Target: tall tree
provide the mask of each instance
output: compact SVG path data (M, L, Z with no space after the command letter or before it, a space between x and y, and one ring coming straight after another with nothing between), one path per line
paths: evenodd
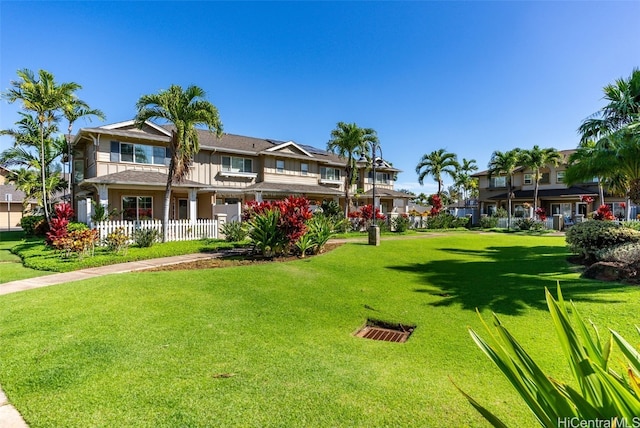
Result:
M549 165L558 166L562 159L562 155L554 148L540 148L537 144L531 149L521 151L520 165L531 170L533 174L534 188L534 205L533 210L536 211L538 207L538 197L539 183L542 176L542 169Z
M470 160L463 158L461 163L457 167L454 181L454 185L461 190L463 199L466 201L468 198L468 192L472 190L474 180L471 176L472 172L478 169L475 158Z
M136 125L141 128L147 120L158 120L170 123L175 127L169 145L171 156L167 177L164 201L163 226L163 241L167 241L170 203L172 184L183 180L187 175L194 156L199 152L199 140L196 126L206 126L211 132L215 131L217 136L221 137L223 126L217 108L205 99L206 94L204 90L196 86L190 86L185 89L178 85L172 85L166 90L162 90L156 94L143 95L136 104L137 112L135 119Z
M378 142L376 131L370 128L360 128L354 123L338 122L336 128L331 131L331 137L327 144L327 151L334 153L346 160L344 184L345 198L345 217L348 216L351 204L350 188L355 182L357 175L357 162L359 158L363 156L369 158L367 144L377 144Z
M640 203L640 175L637 156L640 149L640 69L635 68L627 79L621 78L603 88L604 98L607 103L604 107L583 122L578 130L581 136L581 144L595 138L598 150L593 153L603 159L598 163L604 163L611 155L615 159L616 173L624 175L627 185L627 196L636 204Z
M453 153L449 153L443 148L424 155L416 167L416 174L418 174L418 180L421 186L422 185L425 177L431 175L438 184L438 196L442 196L443 178L443 174L448 174L454 181L455 179L456 171L459 165L457 161L457 156Z
M45 146L45 128L55 123L59 120L58 114L65 105L75 98L75 92L82 87L74 82L56 84L53 74L40 69L37 78L31 70L24 69L16 72L20 80L10 82L13 87L3 94L3 98L12 103L18 101L22 103L24 110L35 113L40 132L40 147L41 157L44 158ZM41 168L43 207L47 221L50 220L46 189L47 175L44 163L42 163Z
M590 182L595 178L597 179L599 191L599 199L601 204L604 204L604 190L603 185L607 180L607 178L613 174L615 166L612 162L611 156L606 152L600 152L600 149L593 140L588 140L580 143L576 151L569 156L568 162L568 166L565 172L564 182L568 185Z
M512 210L513 186L513 176L519 165L521 149L514 149L506 152L494 151L490 159L488 166L489 170L488 169L489 178L495 175L505 175L506 177L507 196L508 206L507 205L508 221L507 226L510 230Z
M33 173L20 172L13 181L19 189L28 194L30 198L35 199L44 207L45 201L50 201L53 194L64 188L65 182L59 174L60 168L56 161L64 152L64 138L52 136L57 130L56 124L51 124L44 127L44 139L43 144L44 152L40 147L40 129L36 116L19 111L22 119L16 122L17 127L13 129L0 131L0 135L8 135L14 138L14 145L0 153L0 165L7 167L18 167L32 172ZM43 185L41 176L37 173L44 169L46 180ZM46 193L44 198L42 194L43 188Z

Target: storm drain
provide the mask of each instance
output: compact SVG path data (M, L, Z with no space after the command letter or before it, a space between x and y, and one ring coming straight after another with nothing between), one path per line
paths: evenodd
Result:
M355 336L368 339L382 341L401 343L406 342L416 327L415 325L405 325L397 323L391 323L383 321L368 319L365 326L356 332Z

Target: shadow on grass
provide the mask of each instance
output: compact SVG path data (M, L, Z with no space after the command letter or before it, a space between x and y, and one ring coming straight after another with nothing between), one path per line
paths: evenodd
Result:
M559 277L574 272L574 268L566 261L567 253L565 248L546 246L511 246L509 247L491 247L481 250L469 250L453 248L443 248L439 251L460 255L458 259L439 260L388 267L396 270L420 275L425 285L413 290L417 293L426 293L441 298L431 306L447 306L458 304L468 310L483 310L487 309L499 314L516 315L530 307L546 310L544 287L554 290ZM559 278L565 298L580 301L616 303L610 299L603 300L597 298L596 293L626 288L623 284Z

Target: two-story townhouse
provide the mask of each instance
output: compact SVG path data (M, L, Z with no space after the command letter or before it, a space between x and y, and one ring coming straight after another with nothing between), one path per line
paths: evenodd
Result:
M344 159L320 149L290 141L282 141L226 134L218 138L208 130L198 130L200 147L185 181L172 185L170 219L214 218L222 206L229 204L237 205L252 200L277 200L292 195L306 196L314 205L326 200L334 200L344 206ZM130 121L93 128L82 128L73 140L74 153L73 166L73 197L79 220L86 221L90 218L92 201L118 211L122 220L138 220L148 218L161 218L170 154L167 147L171 137L171 126L161 126L147 122L140 130ZM393 190L395 175L400 171L385 163L378 168L376 187L377 205L382 207L384 212L392 211L405 212L409 197ZM373 178L362 170L359 182L350 189L354 194L361 188L364 201L373 184Z
M576 150L564 150L560 152L562 160L558 166L548 165L542 169L538 189L538 206L544 209L547 215L561 215L566 219L574 220L578 216L584 216L594 211L603 203L600 199L597 178L589 182L568 186L564 182L564 175L567 168L568 157ZM504 175L495 175L489 176L489 171L485 170L472 175L478 179L480 214L490 215L494 213L499 206L506 209L507 201L507 190L508 178ZM533 217L535 178L534 171L521 167L516 170L513 179L512 211L515 217ZM625 198L607 193L604 202L610 206L616 216L621 217L625 216Z
M11 171L5 168L0 166L0 230L9 230L19 226L25 210L28 211L36 202L32 200L25 200L25 193L17 189L16 186L7 182L7 177Z

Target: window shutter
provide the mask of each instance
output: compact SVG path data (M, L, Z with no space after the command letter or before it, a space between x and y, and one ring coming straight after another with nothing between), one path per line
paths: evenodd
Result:
M119 162L120 160L120 143L117 141L111 141L110 152L110 161L113 162Z

